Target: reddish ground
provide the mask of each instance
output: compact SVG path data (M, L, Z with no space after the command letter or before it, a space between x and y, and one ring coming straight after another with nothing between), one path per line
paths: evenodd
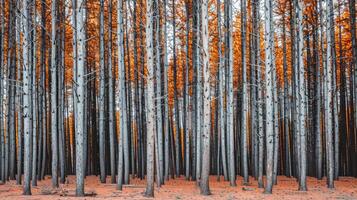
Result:
M251 185L247 186L242 186L242 177L238 178L237 187L230 187L228 182L221 181L221 182L216 181L216 177L211 176L210 185L212 195L205 197L200 195L200 191L195 182L191 182L186 181L182 178L168 181L165 185L160 188L155 188L155 199L191 199L222 199L226 200L241 199L349 199L357 199L357 178L343 177L339 180L335 182L335 189L326 189L326 180L319 181L314 178L308 178L308 192L303 192L297 191L298 186L296 181L291 178L287 178L282 176L278 178L278 185L274 187L272 195L263 194L263 190L256 187L258 183L251 178ZM142 196L145 189L145 181L136 179L132 180L130 185L124 186L123 191L118 191L115 184L101 184L98 177L92 176L87 177L85 183L85 191L88 196L81 198L75 198L75 176L70 176L66 184L61 184L58 190L52 190L50 176L43 181L39 181L37 187L32 187L32 196L22 196L22 186L16 185L16 181L10 181L4 185L0 185L0 199L29 199L38 200L42 199L46 200L57 199L149 199ZM110 182L108 177L107 182Z

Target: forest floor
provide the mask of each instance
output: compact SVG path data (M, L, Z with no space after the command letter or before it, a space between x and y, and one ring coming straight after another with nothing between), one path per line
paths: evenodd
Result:
M167 182L160 188L155 188L155 199L173 199L177 200L188 199L222 199L226 200L243 199L335 199L343 199L348 200L353 199L357 199L357 179L349 177L342 177L337 181L335 181L335 189L328 189L326 186L326 180L317 181L317 179L309 177L307 181L308 191L306 192L297 191L298 185L295 179L282 176L278 176L278 185L274 186L272 195L263 194L263 189L257 188L257 181L250 177L250 185L246 186L242 186L242 178L238 176L237 187L230 187L228 182L222 181L218 182L215 176L210 176L210 186L212 195L204 197L200 195L200 191L195 182L191 181L187 181L183 178L174 179ZM149 198L142 197L145 189L145 180L133 179L130 185L123 186L123 191L118 191L115 184L109 184L110 178L107 179L107 184L100 184L99 177L93 176L87 176L85 183L85 187L86 197L80 198L75 198L75 176L69 176L65 184L60 184L60 187L56 190L51 189L51 181L50 177L46 177L46 179L38 182L38 186L32 188L32 196L22 196L22 186L16 185L16 181L10 181L4 185L0 185L0 199L22 199L43 200L66 199L132 199L136 200Z

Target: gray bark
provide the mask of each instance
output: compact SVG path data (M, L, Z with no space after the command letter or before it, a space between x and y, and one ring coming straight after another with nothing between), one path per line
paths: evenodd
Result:
M202 169L201 180L200 184L201 194L206 195L210 194L209 182L210 164L210 147L211 113L210 80L211 80L209 59L210 54L209 49L209 43L208 20L208 0L203 0L202 7L202 56L203 72L204 80L203 84L204 88L204 99L203 106L204 104L203 113L204 116L203 121L204 127L203 125L202 144Z
M104 50L104 0L100 0L100 18L99 22L100 36L100 46L99 50L100 58L100 72L99 79L100 83L99 94L99 149L100 171L100 179L101 183L105 183L106 181L105 160L105 140L104 125L105 121L104 117L105 97L105 80L104 73L105 75Z
M30 124L31 122L29 116L30 111L31 113L30 106L30 96L29 92L30 82L29 72L30 72L29 56L28 45L30 44L29 37L30 39L29 24L29 20L28 1L24 0L22 8L23 12L23 35L24 35L22 44L23 50L23 93L24 105L23 103L24 111L24 150L24 176L23 195L31 195L30 180L31 177L30 172L31 171L30 166L31 161L30 156L31 149L30 148Z
M84 118L84 106L85 84L84 75L85 65L86 42L85 25L86 17L85 13L86 7L84 0L76 0L75 14L76 22L75 26L76 34L77 48L76 65L77 69L74 71L77 73L75 79L76 77L75 100L77 117L75 120L75 129L76 151L76 196L84 196L84 180L85 172L83 166L87 164L83 161L85 161L84 156L86 156L84 152L85 141Z
M236 186L235 160L234 141L234 119L233 110L234 104L233 81L233 35L232 37L233 31L233 27L232 0L226 0L225 4L227 6L225 15L226 17L226 41L227 59L227 65L228 70L227 72L228 76L227 85L227 112L226 110L227 116L227 125L228 145L228 149L229 177L231 186Z
M265 124L266 128L266 150L267 154L266 159L266 168L267 184L265 189L265 193L271 194L273 185L273 159L274 137L275 133L274 124L274 113L273 106L274 102L273 97L273 72L275 64L273 61L274 48L273 39L273 34L274 28L273 30L272 5L272 0L265 0L265 7L264 11L265 17L265 36L264 40L265 50L265 77L266 91L265 95L266 95L265 99L266 107L266 114L265 118L266 122Z
M113 74L112 53L112 0L109 0L109 7L108 28L108 79L109 84L108 82L109 91L108 89L109 101L109 129L110 149L110 153L111 179L111 183L115 183L115 165L116 161L115 156L115 136L116 138L115 129L115 120L114 122L115 116L114 118L115 112L114 104L115 102L114 95Z
M332 1L328 1L326 12L327 12L326 16L327 24L326 36L327 40L326 59L326 74L325 75L326 79L325 86L326 84L325 93L326 97L325 108L325 118L326 140L327 174L327 182L328 188L334 188L334 164L333 143L333 109L331 108L333 105L333 80L332 82L333 76L333 71L332 66L334 61L332 58L332 45L334 45L332 42L332 31L331 31L333 23L332 22L333 18L332 17L333 8Z
M58 187L58 143L57 120L57 83L57 62L56 58L57 54L57 38L56 34L57 30L57 0L53 0L51 6L52 22L51 27L52 25L51 44L51 81L51 138L52 160L52 187Z
M242 76L243 86L242 97L243 101L242 104L243 108L242 117L241 128L242 126L241 138L242 158L243 182L244 185L248 184L249 180L248 169L248 146L247 142L248 132L248 103L247 74L246 53L246 33L247 19L245 9L246 11L246 2L245 0L241 0L241 43L242 65Z
M218 71L219 69L218 75L219 73L218 100L219 118L218 122L219 124L218 131L220 136L220 140L221 150L220 149L222 160L222 169L225 181L226 180L228 180L227 166L226 145L226 136L224 106L224 95L225 93L224 88L225 74L224 59L222 53L222 48L223 38L221 24L221 4L220 0L217 0L217 8L218 34L219 42L218 46L219 60Z
M37 83L36 78L36 69L37 57L36 53L37 47L37 29L36 31L37 25L35 17L37 12L36 11L36 0L33 0L32 3L33 3L32 7L33 11L32 21L33 25L33 43L32 56L33 54L32 63L32 98L32 149L32 184L33 186L37 186L37 92L36 87Z
M148 100L147 109L147 149L146 166L147 174L146 178L147 180L147 184L145 194L145 196L150 197L154 197L154 137L155 132L156 134L155 124L155 120L154 97L154 72L153 41L153 0L147 0L147 6L146 4L147 9L146 14L146 51L148 75L147 76L147 86L148 90L147 95Z

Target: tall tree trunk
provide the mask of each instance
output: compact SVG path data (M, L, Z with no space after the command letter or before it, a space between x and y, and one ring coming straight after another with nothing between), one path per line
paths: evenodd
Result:
M208 0L203 0L202 7L202 54L203 74L204 78L203 87L204 91L203 114L204 115L203 122L204 125L202 137L202 169L201 180L200 184L201 194L206 195L210 194L209 182L210 164L210 138L211 132L210 134L211 126L211 104L210 99L211 101L210 94L211 92L210 87L210 79L211 81L209 58L210 60L209 45L208 18Z
M233 4L231 0L226 0L225 3L226 9L225 7L226 25L226 34L225 49L227 58L226 59L226 64L227 70L226 74L228 75L227 79L227 106L226 110L227 115L226 122L227 126L228 144L228 148L229 178L231 186L236 186L235 158L234 143L234 117L233 113L234 103L233 80L233 35L232 37L233 31L233 15L232 10Z
M265 193L271 194L273 186L273 159L274 137L275 133L274 124L273 96L273 72L275 63L273 61L274 46L273 41L273 34L274 28L273 30L272 5L272 0L265 0L265 36L264 40L265 48L265 71L266 95L265 99L266 107L266 114L265 118L266 122L265 124L266 136L266 150L267 154L266 159L266 168L267 184L265 189Z
M283 20L282 18L283 28L283 60L284 80L284 124L284 132L285 142L284 140L285 146L285 172L286 176L290 177L291 175L291 163L290 144L290 136L289 117L289 113L290 115L289 108L289 88L287 62L287 56L286 35L286 27L285 22L286 24L285 18L285 14L283 14Z
M148 71L147 78L147 86L148 90L147 94L148 98L147 111L147 153L146 157L147 161L146 163L147 171L147 184L145 194L145 196L150 197L154 197L154 143L155 143L154 139L154 135L156 132L155 122L154 95L154 61L153 48L154 50L153 41L153 0L147 0L146 23L146 37L147 67Z
M190 131L188 114L189 114L189 83L189 51L189 43L190 21L190 5L188 1L185 1L186 26L185 41L185 61L184 82L184 109L183 118L185 137L185 172L186 180L190 180Z
M100 173L100 179L101 183L105 183L106 181L105 160L105 135L104 131L105 121L104 109L105 105L105 80L104 73L105 75L104 50L104 0L100 0L100 15L99 19L100 39L100 46L99 50L100 58L100 72L99 79L100 83L99 94L99 145Z
M299 72L299 126L300 132L299 130L300 135L299 136L300 144L299 148L300 154L299 185L299 190L303 191L307 191L306 184L306 106L305 79L304 56L303 48L304 44L303 25L303 16L304 4L302 0L298 0L296 7L297 11L297 23L298 27L297 34L297 52Z
M113 13L112 6L112 0L109 0L108 27L108 85L109 89L108 91L109 99L109 103L108 107L109 111L109 129L110 151L110 155L111 183L115 183L115 168L116 162L115 155L116 157L115 150L115 136L116 138L115 129L115 110L114 106L115 102L114 93L115 88L114 90L113 77L113 73L112 52L112 11Z
M8 163L6 166L6 179L10 178L10 180L14 180L15 178L16 149L15 126L15 98L16 88L14 83L16 72L16 43L15 39L16 23L16 1L12 0L8 2L9 7L8 30L8 36L7 34L8 40L8 47L7 55L8 53L7 61L8 59L7 66L7 76L8 78L6 82L7 88L7 124L6 128L7 132L6 137L7 138L6 142L8 149L7 153Z
M128 182L128 175L127 177L129 167L128 166L129 162L128 147L128 141L127 118L126 102L125 85L125 77L124 54L124 35L123 12L123 1L118 1L118 28L117 32L118 42L118 58L119 68L118 66L119 75L118 80L119 84L118 89L119 87L119 102L120 124L120 141L121 139L123 144L122 146L122 150L123 160L119 160L119 162L124 162L124 169L119 166L118 168L118 187L121 188L122 181L120 179L124 178L121 175L125 174L124 179L124 183L127 184ZM120 148L119 151L120 153Z
M169 129L169 115L168 94L168 66L169 68L168 59L168 43L167 36L168 38L167 27L167 0L164 0L164 96L165 94L164 103L164 125L165 149L165 153L164 158L165 162L164 179L168 181L169 171L169 142L170 138Z
M37 14L36 9L36 0L33 0L32 4L33 14L32 18L31 18L33 25L33 39L32 56L33 54L32 63L32 115L32 149L33 147L32 154L32 184L33 186L37 186L37 100L36 95L37 97L37 91L36 87L37 83L36 76L37 57L36 53L37 49L37 26L36 19L35 19Z
M22 180L22 158L23 140L22 142L23 134L23 129L22 131L23 123L22 106L19 105L23 105L22 96L22 90L20 90L21 86L20 84L22 79L21 74L23 69L22 68L21 60L19 59L21 56L21 43L20 36L22 24L21 11L21 6L18 2L17 4L17 8L16 27L16 39L18 48L16 54L18 59L17 60L17 82L16 99L16 104L18 105L17 112L17 140L18 144L17 157L17 184L21 184ZM0 105L2 105L1 101ZM2 88L1 85L0 88Z
M224 90L225 72L224 59L222 53L222 48L223 38L221 24L221 1L217 0L217 9L218 35L219 41L218 46L219 60L218 71L219 69L218 76L219 80L218 87L218 107L219 111L218 112L219 116L218 123L218 133L220 136L220 144L221 148L220 153L221 151L222 165L222 169L225 181L226 180L228 180L227 166L226 145L226 136L224 106L225 105L224 100L224 96L225 92Z
M75 26L76 32L76 41L77 46L74 48L77 50L76 65L77 69L75 70L76 74L77 85L75 93L76 94L75 98L77 118L75 120L75 129L76 151L76 196L84 196L84 186L85 168L82 166L86 165L85 160L86 155L84 151L85 147L85 142L84 119L84 109L85 81L84 77L86 53L86 39L85 28L86 16L85 14L86 10L86 6L84 0L76 0L75 14L76 22Z
M3 104L4 98L3 100L4 90L4 69L5 68L1 67L0 72L0 80L1 78L0 87L0 133L1 155L0 176L2 181L5 182L5 154L4 125L4 113ZM0 39L1 37L0 44L0 62L1 66L4 66L4 43L5 23L4 16L5 8L4 10L5 1L1 0L0 5L1 3L1 32Z
M57 0L52 0L51 10L52 18L52 22L51 27L52 25L51 44L51 138L52 160L52 187L58 187L58 143L57 120L57 114L58 116L57 109L57 35L56 37L57 31Z
M326 78L326 84L325 93L326 97L325 106L325 118L326 140L327 174L327 182L328 188L334 188L334 166L333 143L333 111L331 107L333 106L332 101L333 90L332 79L333 70L332 67L334 61L332 58L332 45L334 45L331 40L332 36L332 17L331 12L333 12L332 5L332 1L328 0L328 6L326 11L327 21L327 27L326 36L327 40L326 61L326 70L327 74L325 74Z
M23 18L23 34L24 36L22 41L23 53L23 88L24 110L24 176L23 195L31 195L30 180L31 177L30 172L30 162L31 164L30 155L30 136L31 138L30 131L30 124L31 122L28 114L31 112L30 107L30 98L29 89L30 85L29 68L30 64L29 63L29 53L27 48L30 43L29 38L30 38L29 23L30 18L29 15L28 4L28 0L24 0L22 8Z
M243 83L242 100L243 100L242 104L243 108L242 117L242 126L241 139L242 157L243 181L243 185L247 185L249 181L248 168L248 146L247 142L248 132L248 102L247 75L246 54L246 35L247 19L245 9L246 11L246 2L245 0L241 0L241 43L242 65L242 79Z

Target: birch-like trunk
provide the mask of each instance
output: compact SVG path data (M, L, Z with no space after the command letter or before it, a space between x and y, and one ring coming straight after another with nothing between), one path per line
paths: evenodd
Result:
M23 53L23 96L24 102L23 106L24 110L24 176L23 195L31 195L30 181L31 177L30 173L31 169L30 170L31 165L30 154L31 151L30 146L30 124L31 122L29 116L29 112L31 112L30 107L30 96L29 92L30 82L29 72L30 67L29 60L29 52L27 47L30 43L29 19L28 0L24 0L22 5L23 21L22 31L24 36L22 41Z
M36 87L37 83L36 78L36 71L37 57L36 53L37 49L37 30L36 13L37 15L36 8L36 0L33 0L32 3L33 15L31 19L33 24L33 39L32 56L33 54L32 63L32 115L32 149L33 147L32 154L32 184L33 186L37 186L37 135L37 91Z
M202 171L200 184L201 194L206 195L210 194L209 180L210 166L210 148L211 112L210 82L211 78L210 70L209 57L210 59L209 44L208 19L208 0L203 0L202 7L202 54L203 74L204 78L203 87L204 91L203 114L204 116L203 121L204 127L203 125L202 144Z
M127 174L129 168L128 165L129 164L128 159L128 143L127 120L126 100L125 87L125 77L124 54L124 40L123 7L123 1L118 1L118 22L117 27L118 25L117 35L118 41L117 39L118 45L118 61L119 65L118 67L119 75L118 80L119 84L118 89L119 87L119 103L120 125L120 135L119 140L122 140L122 148L119 144L119 158L122 154L123 159L119 159L118 174L118 188L121 189L122 179L124 173ZM124 178L124 183L128 183L128 177L125 175ZM122 168L124 164L124 169ZM119 162L125 162L124 163Z
M329 0L327 3L326 15L327 25L326 36L327 40L326 59L326 63L325 86L326 84L325 93L326 97L325 106L325 121L326 139L326 143L327 175L327 182L328 188L334 188L334 164L333 143L333 109L331 108L333 105L333 84L332 86L333 71L332 66L334 61L332 58L332 46L332 42L331 38L333 38L331 28L332 30L332 16L331 12L333 12L332 6L332 1Z
M231 0L226 0L225 2L226 10L225 14L226 18L226 40L225 49L227 57L226 63L227 65L227 76L228 74L227 81L227 106L226 110L227 116L226 118L227 122L228 148L228 154L229 174L230 186L236 186L235 158L234 143L234 117L233 113L234 103L233 80L233 35L232 37L233 31L233 15L232 10L233 4Z
M109 129L110 151L110 159L111 179L111 183L115 183L115 167L116 163L115 152L115 139L116 135L115 128L115 106L114 108L115 101L114 94L113 73L112 52L112 11L113 13L112 6L112 0L109 0L108 27L108 89L109 87L108 92L109 103L108 107L109 111Z
M242 105L243 109L242 116L241 128L242 126L241 138L242 158L243 182L244 185L247 185L249 181L248 168L248 146L247 142L248 132L248 102L247 75L246 52L246 35L247 19L245 9L246 11L246 0L241 0L241 43L242 65L242 79L243 83L242 100Z
M147 98L148 101L147 106L147 141L146 169L147 177L146 175L147 183L146 189L145 196L150 197L154 197L154 142L155 144L154 137L155 132L156 134L155 119L155 112L154 103L155 99L154 92L154 71L153 38L153 19L154 21L153 14L153 0L147 0L146 5L147 9L146 14L146 53L148 74L147 75L147 89L148 87Z
M273 159L274 137L275 133L274 124L274 112L273 107L274 102L273 97L273 72L275 63L273 61L274 48L273 39L273 35L274 29L273 31L272 4L272 0L265 0L265 7L264 11L265 17L265 35L264 39L265 51L265 79L266 89L265 96L266 94L265 101L266 105L265 116L266 124L265 122L266 138L266 155L267 153L266 160L266 168L267 184L265 189L265 193L271 194L273 186Z
M22 86L22 79L21 75L23 68L22 70L22 65L20 57L22 52L20 34L22 30L21 31L22 24L21 9L22 5L18 3L17 2L16 29L16 40L18 48L16 53L17 57L17 87L16 94L17 116L17 140L18 144L17 157L17 184L21 184L22 180L22 165L23 159L22 155L23 143L22 137L23 139L23 129L22 131L23 123L22 106L20 105L23 105L22 96L22 90L20 89ZM0 99L0 107L2 107L2 104ZM0 89L2 88L0 85ZM0 116L0 120L2 120L1 118ZM0 136L1 138L1 133Z
M57 35L56 37L57 29L57 0L52 1L51 9L52 21L51 28L52 26L51 32L52 30L51 39L51 66L50 70L51 74L51 139L52 161L52 187L58 187L58 143L57 120L57 66Z
M84 112L85 78L85 73L86 45L85 23L86 21L86 6L84 0L76 0L75 14L76 22L76 26L74 27L76 31L76 43L77 45L75 49L77 49L76 65L77 69L75 70L76 74L75 80L76 78L77 84L75 90L75 105L77 115L75 121L75 129L76 151L76 196L84 196L84 183L85 171L83 166L86 165L84 156L85 157L86 155L84 151L85 143L84 116Z
M105 135L104 131L105 121L104 109L105 105L105 78L104 53L104 4L104 0L100 0L100 12L99 29L100 29L99 33L100 37L99 38L100 40L99 45L100 65L99 80L100 84L99 91L99 147L100 179L101 183L105 183L106 181L105 159Z

